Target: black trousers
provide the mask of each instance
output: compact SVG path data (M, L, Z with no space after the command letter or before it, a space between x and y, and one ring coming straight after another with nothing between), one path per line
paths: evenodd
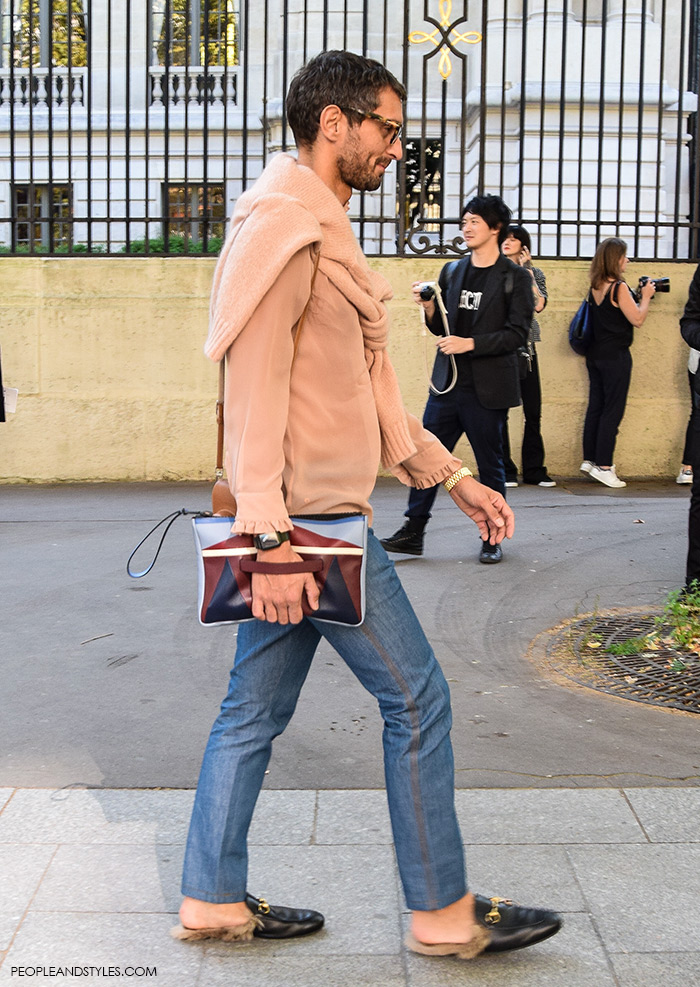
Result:
M694 580L700 581L700 405L700 396L693 394L694 405L689 424L690 450L690 455L687 461L693 468L693 481L691 493L688 528L688 549L686 569L686 587Z
M683 465L690 465L692 454L693 415L694 375L688 371L688 379L690 388L691 402L691 412L686 431L684 447L681 461Z
M521 453L522 475L524 482L536 484L548 478L544 462L545 452L541 432L541 409L542 403L540 375L536 350L533 345L533 353L530 369L524 378L520 381L524 423ZM504 461L507 481L517 480L518 470L512 458L507 417L503 437Z
M583 458L596 465L611 466L614 462L614 448L619 426L624 414L631 376L632 366L632 358L629 349L624 349L613 355L602 359L587 356L586 363L590 382L588 407L585 418L583 433Z

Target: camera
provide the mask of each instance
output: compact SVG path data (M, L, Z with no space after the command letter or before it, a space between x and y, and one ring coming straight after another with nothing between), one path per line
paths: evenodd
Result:
M639 287L635 295L638 299L641 298L641 288L650 281L655 285L656 291L658 293L666 293L670 292L670 278L666 277L656 278L650 278L646 276L639 277Z
M435 282L425 282L420 285L419 294L422 301L428 301L434 299L435 295Z

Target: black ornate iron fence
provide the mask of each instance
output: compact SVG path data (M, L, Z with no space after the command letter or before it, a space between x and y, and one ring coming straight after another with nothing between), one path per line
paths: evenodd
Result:
M350 213L366 253L381 255L450 255L464 249L456 227L462 203L475 192L500 193L533 235L533 252L540 257L587 257L605 235L625 236L631 256L675 260L700 259L700 146L696 129L700 69L700 0L334 0L0 0L0 254L118 254L218 252L234 201L259 173L270 155L293 145L285 120L285 93L292 75L309 56L322 49L346 47L382 60L408 86L404 156L395 176L387 177L381 191L355 197Z

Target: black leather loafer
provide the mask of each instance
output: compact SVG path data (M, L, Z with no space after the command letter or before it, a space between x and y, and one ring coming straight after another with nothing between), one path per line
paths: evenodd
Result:
M495 897L491 898L475 894L477 921L489 931L490 941L484 952L497 952L513 950L527 947L551 937L559 931L562 925L562 918L555 912L542 909L522 907L507 899Z
M493 564L500 563L503 557L502 550L500 545L492 545L487 541L482 541L479 557L479 562L486 564Z
M316 911L270 905L263 898L258 899L247 893L245 903L257 920L257 927L253 933L255 937L271 939L282 939L302 936L310 934L321 929L324 924L324 916Z

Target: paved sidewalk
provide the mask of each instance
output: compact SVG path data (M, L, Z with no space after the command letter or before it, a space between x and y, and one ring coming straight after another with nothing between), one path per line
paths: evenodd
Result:
M478 889L560 909L566 925L555 939L518 953L468 962L414 956L401 946L406 920L394 862L384 791L267 791L262 794L252 832L251 889L272 901L317 907L327 915L327 926L322 933L297 942L205 945L176 942L168 937L178 904L178 880L192 792L179 791L52 790L1 790L0 867L3 888L0 912L1 984L106 985L108 976L29 976L35 967L84 967L157 972L129 978L134 983L173 987L445 987L464 985L523 987L687 987L700 981L700 833L700 789L644 789L622 790L459 790L456 801L469 855L471 882Z
M230 629L203 630L194 619L193 551L187 523L178 521L150 578L134 584L123 573L127 554L152 523L177 507L206 507L208 487L190 484L0 487L2 701L0 743L0 984L102 985L117 979L168 987L447 987L460 984L507 987L686 987L700 982L700 767L698 717L615 699L551 677L534 642L567 617L599 608L657 605L682 581L688 491L671 484L633 484L619 493L577 479L550 490L523 488L509 492L519 525L501 566L476 564L477 535L445 496L438 499L422 559L397 559L397 568L451 683L459 806L472 888L562 910L566 928L552 940L523 952L466 963L413 956L402 948L406 917L394 863L381 774L380 720L372 702L327 646L321 645L292 725L278 741L252 829L250 890L272 901L321 908L328 928L304 941L237 946L185 944L167 936L175 921L184 840L202 748L224 690L232 646ZM400 524L406 496L398 483L380 482L374 499L376 533L386 535Z

